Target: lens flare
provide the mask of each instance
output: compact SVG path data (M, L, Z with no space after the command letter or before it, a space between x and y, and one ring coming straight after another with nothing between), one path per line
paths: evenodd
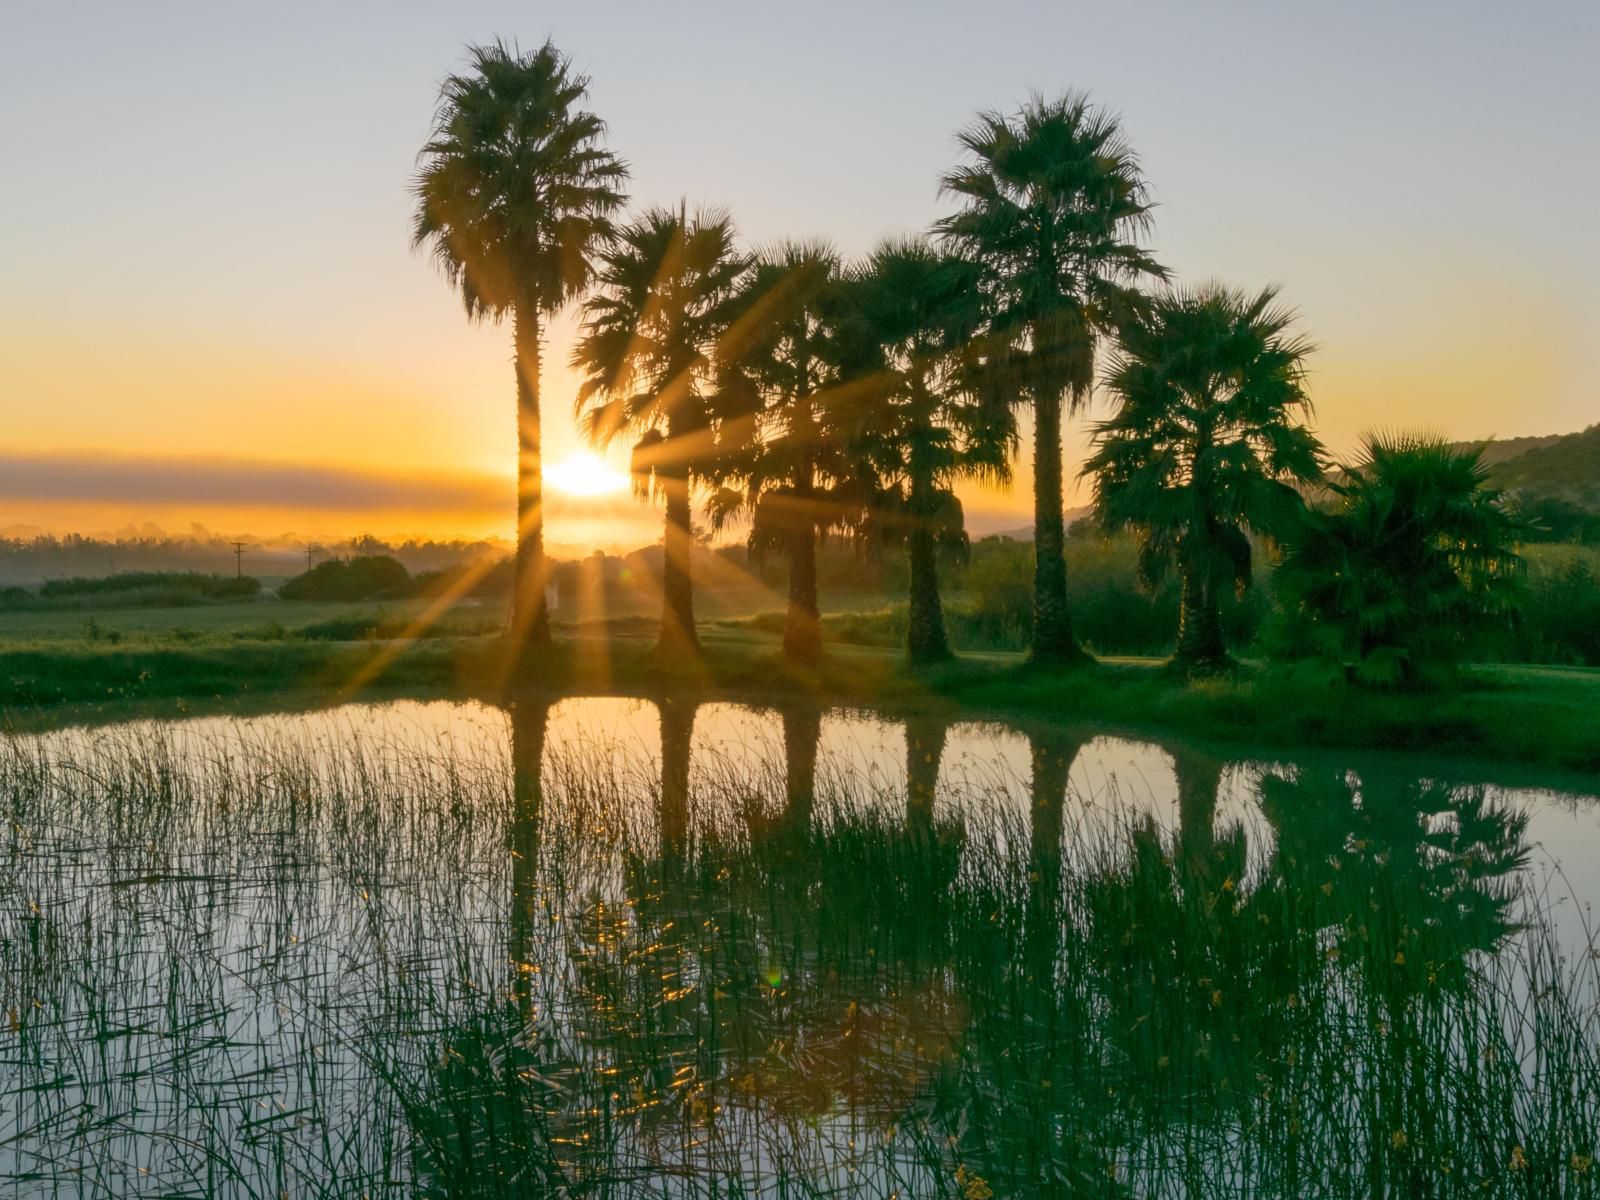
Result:
M562 462L545 467L543 475L546 484L558 491L574 497L591 497L614 493L627 489L628 479L626 475L612 468L596 455L588 452L579 451L570 455Z

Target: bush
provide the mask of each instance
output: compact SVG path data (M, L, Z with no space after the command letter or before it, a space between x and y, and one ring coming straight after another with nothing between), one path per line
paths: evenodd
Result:
M135 571L94 578L78 577L49 580L40 587L39 596L47 598L83 595L95 595L157 589L165 589L191 593L200 599L215 600L248 598L257 594L261 586L258 578L194 572L151 572Z
M1324 511L1309 511L1290 538L1278 577L1285 616L1283 650L1290 655L1315 655L1351 669L1357 680L1378 687L1409 687L1449 677L1456 663L1484 640L1510 625L1522 598L1523 562L1515 547L1525 528L1504 507L1500 493L1489 487L1480 451L1460 451L1434 438L1368 436L1362 458L1328 485L1334 500Z
M103 608L176 607L251 599L261 591L259 579L194 572L125 572L102 577L77 577L48 580L36 591L12 586L0 591L0 610L77 610Z
M280 597L287 600L317 600L358 601L407 597L414 593L415 585L405 566L390 556L362 556L344 560L331 559L318 564L310 570L285 582L279 590Z
M1518 621L1484 647L1487 657L1573 665L1600 666L1600 555L1575 548L1539 548L1540 553L1531 553L1528 583Z

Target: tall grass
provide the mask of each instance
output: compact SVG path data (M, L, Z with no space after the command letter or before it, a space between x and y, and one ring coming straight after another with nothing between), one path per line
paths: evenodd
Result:
M661 756L620 754L601 739L549 741L544 708L524 702L501 733L402 738L354 723L317 737L249 728L204 737L183 724L0 740L0 1011L0 1176L22 1195L412 1196L983 1196L1591 1195L1600 1104L1594 962L1560 945L1520 885L1525 828L1480 792L1419 784L1362 790L1346 777L1283 773L1258 785L1270 834L1257 861L1216 816L1224 764L1177 749L1180 823L1170 830L1139 821L1114 780L1089 797L1066 784L1075 742L1035 732L1027 805L1003 805L973 776L896 796L879 778L817 768L817 717L787 713L783 753L689 755L693 711L663 710Z

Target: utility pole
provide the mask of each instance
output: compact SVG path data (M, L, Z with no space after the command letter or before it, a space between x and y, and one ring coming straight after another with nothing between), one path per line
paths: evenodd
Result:
M308 573L313 567L313 555L317 552L321 550L320 546L313 544L308 544L305 550L306 558L306 569Z
M236 577L242 578L242 553L247 544L241 541L236 541L232 543L236 557Z

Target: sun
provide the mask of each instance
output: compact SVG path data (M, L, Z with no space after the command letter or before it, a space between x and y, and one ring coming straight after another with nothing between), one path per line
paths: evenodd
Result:
M628 485L628 476L611 468L595 454L577 450L561 462L544 467L543 474L545 482L557 491L576 497L595 497L624 490Z

